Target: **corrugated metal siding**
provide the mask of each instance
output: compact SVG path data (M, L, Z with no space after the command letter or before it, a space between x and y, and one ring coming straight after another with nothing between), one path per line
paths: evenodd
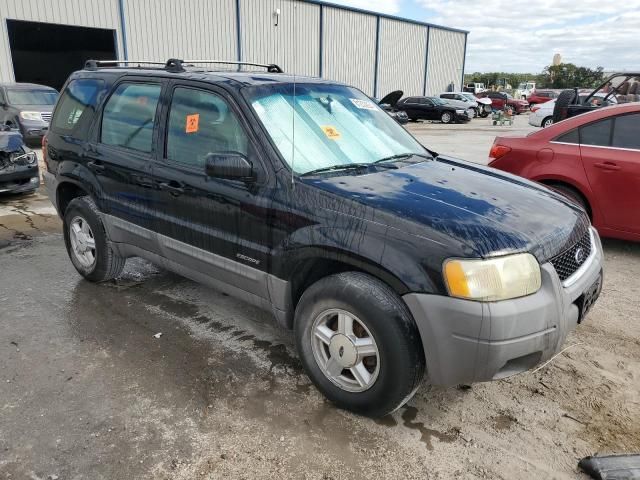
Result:
M460 90L461 86L462 72L464 57L465 34L435 28L431 28L429 42L429 51L427 81L427 94L433 95L441 93L446 91L449 84L453 81L456 90Z
M275 63L282 67L286 73L315 76L319 75L319 46L320 6L292 0L240 0L240 8L242 47L242 61L265 63ZM275 12L279 7L280 13L277 28L275 24Z
M0 0L0 81L14 81L13 71L6 19L20 20L51 23L117 30L118 42L118 49L121 55L122 51L118 5L118 0Z
M124 0L124 8L128 53L129 59L140 60L164 61L169 58L237 60L236 0Z
M324 7L323 14L324 18L323 41L323 77L356 86L369 95L373 95L375 63L376 37L376 16L332 8Z
M406 95L423 95L425 58L427 51L427 43L428 27L389 19L381 18L378 71L378 87L376 95L381 97L395 90L403 90Z

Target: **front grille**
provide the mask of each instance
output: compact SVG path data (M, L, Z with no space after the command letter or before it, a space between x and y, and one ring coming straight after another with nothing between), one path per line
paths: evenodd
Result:
M52 113L48 112L41 112L40 115L42 120L46 122L50 122L52 115Z
M590 233L588 230L577 243L567 250L551 259L550 262L554 267L561 281L564 281L573 275L585 262L591 253L592 246Z

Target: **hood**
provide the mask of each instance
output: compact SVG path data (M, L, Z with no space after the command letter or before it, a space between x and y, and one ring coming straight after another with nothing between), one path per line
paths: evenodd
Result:
M490 99L485 97L481 98L477 98L476 101L476 102L482 104L489 105L492 103Z
M11 106L21 111L27 111L38 112L51 113L55 105L22 105L12 104Z
M24 144L22 135L16 130L11 130L7 131L0 131L0 152L11 153L24 150L23 149Z
M437 161L427 161L394 170L387 170L365 175L345 175L310 180L314 185L324 190L369 206L384 214L376 215L376 222L407 231L418 232L419 236L432 239L448 238L454 243L466 245L464 256L487 256L526 251L532 253L542 263L577 242L587 230L590 221L584 212L550 190L518 177L489 168L453 159L438 157ZM403 226L403 222L411 222L411 228Z
M470 103L464 102L463 101L444 98L439 98L447 104L455 108L460 109L466 110L473 107L474 106Z
M383 97L379 102L381 104L387 104L391 106L391 107L395 107L397 103L402 97L404 92L400 90L398 90L390 93Z

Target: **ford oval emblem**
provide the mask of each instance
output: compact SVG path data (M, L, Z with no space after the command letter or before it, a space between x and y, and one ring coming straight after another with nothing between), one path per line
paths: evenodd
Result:
M574 257L577 264L580 265L584 262L585 258L585 251L580 246L575 252L575 253Z

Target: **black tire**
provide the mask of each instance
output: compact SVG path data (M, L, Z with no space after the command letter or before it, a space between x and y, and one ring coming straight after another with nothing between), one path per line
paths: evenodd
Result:
M441 121L443 124L447 124L452 122L454 119L454 114L453 114L450 112L446 111L441 114Z
M584 209L589 215L591 218L591 212L590 207L583 195L579 191L572 187L568 185L560 184L549 184L548 186L555 191L559 193L575 203Z
M568 116L567 109L569 105L573 104L575 100L576 94L574 90L563 90L559 95L556 100L554 107L553 116L553 122L557 123L567 118Z
M552 125L553 125L553 117L551 116L544 118L541 124L542 128L546 128Z
M406 305L390 287L371 276L357 272L347 272L323 278L308 288L302 296L296 308L294 325L298 352L306 372L315 385L328 399L341 408L372 417L382 417L398 409L413 396L423 377L425 368L424 352L417 327ZM314 355L313 344L315 337L313 333L314 322L330 309L342 309L362 320L372 335L378 348L379 358L379 370L376 378L368 389L357 393L345 390L325 375Z
M92 282L102 282L110 280L119 276L125 266L126 259L116 254L107 236L100 212L94 201L88 196L84 196L73 199L66 208L63 221L63 231L66 248L72 263L78 272L86 279ZM70 225L77 217L88 223L95 244L94 253L95 260L91 266L83 265L74 252L70 237Z

